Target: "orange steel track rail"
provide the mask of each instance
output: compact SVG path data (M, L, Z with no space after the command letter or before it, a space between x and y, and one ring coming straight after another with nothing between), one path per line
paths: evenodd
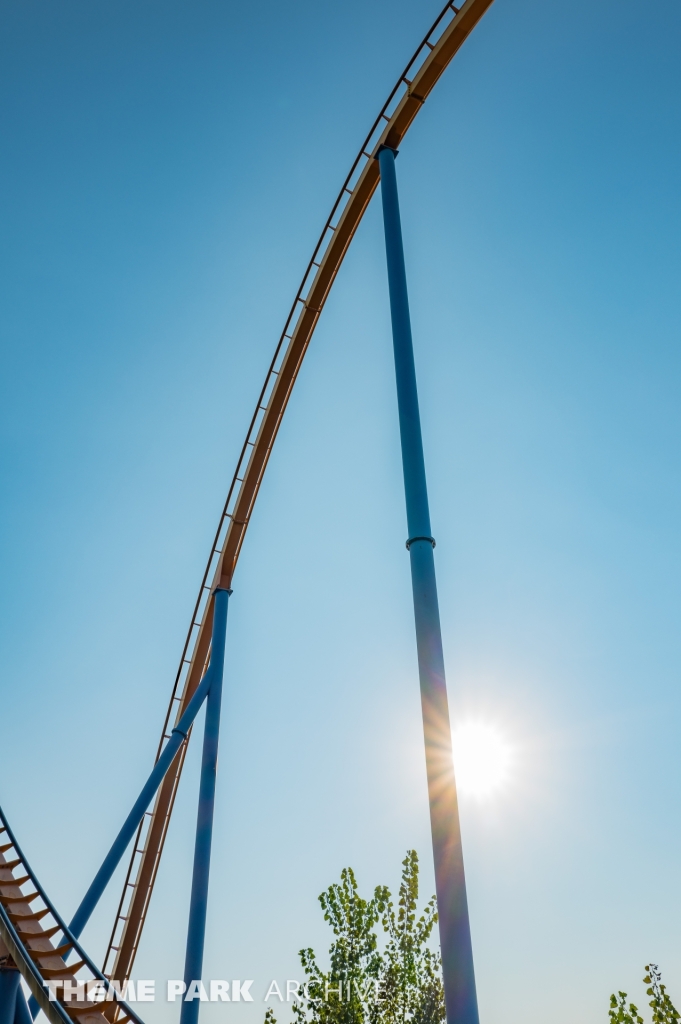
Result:
M272 359L234 474L196 602L166 717L157 756L199 682L208 657L213 613L211 591L216 587L230 589L239 554L278 430L315 327L349 245L379 183L378 150L382 144L397 149L425 100L463 43L490 6L493 0L466 0L459 9L448 3L411 59L383 107L350 170L314 250ZM130 976L153 890L186 751L186 742L165 777L152 811L148 812L138 831L105 960L103 973L122 981Z

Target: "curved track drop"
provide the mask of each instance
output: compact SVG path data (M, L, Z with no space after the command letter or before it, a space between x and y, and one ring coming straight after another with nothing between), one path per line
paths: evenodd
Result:
M349 245L380 181L377 154L381 147L398 148L416 115L454 56L493 1L468 0L459 8L448 2L416 51L381 110L352 165L313 252L278 343L249 426L210 553L182 653L157 752L157 761L204 675L209 660L215 588L229 590L244 538L278 430L318 320ZM153 809L147 812L138 829L102 972L98 971L49 902L19 850L3 816L0 825L1 839L7 837L15 855L7 862L0 847L0 934L51 1024L76 1024L91 1016L93 1024L112 1020L142 1022L114 993L103 1015L97 1007L48 1001L44 993L50 977L73 977L83 967L107 989L107 978L129 979L145 921L187 748L188 737L180 747L158 791ZM82 961L67 968L64 958L74 950ZM22 895L21 885L32 882L37 895ZM45 930L40 922L49 914L55 925ZM44 907L35 913L29 904L38 897ZM50 939L61 932L62 946L55 949ZM24 921L17 925L17 910Z
M158 749L158 757L171 728L197 686L207 661L212 619L211 591L218 585L229 589L259 489L284 412L321 312L349 246L379 182L378 151L383 144L397 149L437 81L494 0L468 0L459 8L448 2L411 58L388 97L355 158L317 242L285 324L259 396L239 458L209 556L182 653ZM140 828L131 857L103 968L110 977L129 978L145 921L186 752L185 743L161 788L154 806Z

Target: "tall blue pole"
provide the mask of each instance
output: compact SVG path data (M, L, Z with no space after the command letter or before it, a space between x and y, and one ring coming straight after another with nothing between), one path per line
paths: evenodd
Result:
M409 538L407 542L410 557L434 861L447 1022L451 1024L479 1024L479 1020L455 778L453 768L450 727L433 550L419 410L395 165L395 150L385 147L379 153L381 184L403 468Z
M214 669L206 706L197 824L184 975L185 986L188 993L192 982L201 982L204 949L217 767L225 640L225 630L220 631L214 629L211 651L211 665ZM180 1024L197 1024L200 1006L199 997L195 994L189 1002L186 996L181 1009ZM232 591L220 589L215 592L215 621L226 623L228 601Z

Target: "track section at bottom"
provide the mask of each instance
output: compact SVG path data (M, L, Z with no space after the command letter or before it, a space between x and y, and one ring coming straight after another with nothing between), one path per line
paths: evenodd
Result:
M68 929L40 885L17 842L3 812L0 808L0 959L5 970L18 969L51 1024L113 1024L144 1024L141 1020L116 993ZM57 988L57 983L66 981L73 988L76 999L64 998L63 984ZM97 998L88 999L88 983L99 989ZM74 952L77 960L69 965L66 960ZM82 999L76 987L77 983L83 984ZM50 1000L50 982L57 998ZM89 995L96 995L91 986ZM28 884L29 892L22 891Z

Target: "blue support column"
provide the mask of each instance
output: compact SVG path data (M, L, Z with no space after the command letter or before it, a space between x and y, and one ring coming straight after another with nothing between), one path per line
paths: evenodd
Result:
M14 1024L32 1024L32 1019L25 996L19 984L16 996L16 1001L14 1019Z
M17 994L20 986L20 973L16 967L0 967L0 1024L14 1024L17 998Z
M409 538L407 544L410 556L432 836L447 1020L448 1024L479 1024L477 1000L456 787L452 760L451 737L434 562L422 440L395 167L395 151L384 147L379 153L381 184L403 467Z
M201 982L202 972L206 921L217 767L227 609L231 590L217 590L214 597L215 613L211 653L211 666L214 670L207 700L200 783L199 800L184 976L187 991L193 981ZM200 1006L198 997L186 1002L186 996L181 1009L180 1024L197 1024Z

